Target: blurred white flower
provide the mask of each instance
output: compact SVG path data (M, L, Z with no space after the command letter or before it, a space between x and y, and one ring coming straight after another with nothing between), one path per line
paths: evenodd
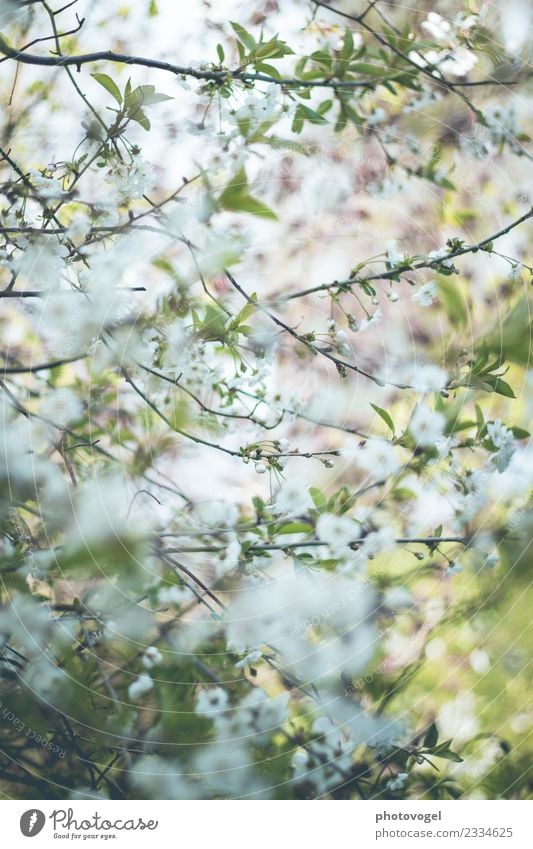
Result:
M427 405L419 404L415 410L409 423L409 430L415 441L418 446L425 447L434 446L437 441L442 437L446 421L445 416L441 413L430 409Z
M224 547L222 554L213 559L213 564L216 578L219 579L237 567L241 553L241 545L237 538L233 533L228 541L230 535L226 535L226 540L223 547Z
M437 718L437 723L443 738L452 738L454 746L460 746L475 736L479 729L479 721L476 715L476 708L474 696L470 693L465 692L459 694L455 699L444 704L439 710Z
M433 39L441 43L447 42L452 30L451 24L436 12L430 12L425 21L422 22L421 27L432 36Z
M316 524L316 533L319 540L326 543L329 547L333 554L338 553L345 553L349 548L349 544L358 534L358 527L354 521L348 516L339 516L329 513L321 513Z
M462 45L458 45L451 53L442 58L442 53L437 60L439 68L445 75L448 74L459 77L466 76L471 69L478 63L478 57L473 51Z
M132 163L117 163L108 173L106 179L114 193L117 202L121 203L140 198L154 188L156 178L154 170L150 164L137 156Z
M366 330L371 326L380 322L382 317L382 311L379 306L371 316L366 316L359 324L358 331L362 332Z
M470 654L469 661L471 668L478 674L482 675L489 671L491 665L489 656L487 652L480 649L476 649Z
M533 446L529 445L525 447L518 447L513 454L509 463L503 472L496 471L489 475L487 482L487 491L496 502L504 503L525 496L533 485Z
M151 677L146 673L142 673L128 688L128 696L132 701L136 701L153 689L154 683Z
M273 509L276 514L283 514L289 516L299 513L305 513L314 505L307 489L296 479L289 479L276 494L273 504Z
M192 781L187 769L176 762L159 756L144 756L136 760L129 771L130 779L134 787L141 791L143 798L170 800L198 799L202 794L202 789ZM93 789L90 796L94 794Z
M200 690L197 699L196 710L199 714L210 717L215 717L226 711L228 707L229 701L227 692L219 686L207 688Z
M65 388L60 388L49 392L42 403L40 413L56 426L62 428L79 419L83 412L83 407L79 399L72 390Z
M386 478L396 473L400 467L400 463L398 458L397 449L387 441L379 439L367 439L365 443L359 447L358 451L354 453L354 458L358 465L377 479Z
M423 393L428 392L436 392L444 389L448 380L448 375L444 370L433 364L415 364L406 376L407 381L418 391Z
M453 519L454 515L454 507L449 498L441 494L432 487L428 486L423 488L420 493L411 506L409 514L409 524L410 532L416 535L427 532L431 532L440 525L445 525Z
M396 545L395 536L393 529L389 527L384 527L378 530L368 533L359 549L359 554L364 557L368 558L372 558L384 551L392 548Z
M412 294L412 300L414 301L423 307L429 307L438 300L438 293L436 281L431 281L424 284Z
M160 664L163 660L163 656L157 648L153 646L148 646L145 650L142 657L142 661L143 665L146 669L150 669Z
M387 260L391 265L397 265L405 261L405 254L397 250L397 244L396 240L390 240L387 244L386 250Z
M198 503L195 507L195 515L200 525L204 525L210 528L216 528L220 530L231 530L237 521L239 512L237 506L229 501L212 500Z
M83 241L91 230L92 222L89 216L84 211L78 211L73 217L67 230L68 237L78 243Z

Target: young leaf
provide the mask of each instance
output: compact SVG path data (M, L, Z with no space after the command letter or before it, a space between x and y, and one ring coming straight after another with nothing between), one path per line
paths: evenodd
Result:
M493 392L509 398L516 398L514 391L508 383L500 378L487 375L483 375L482 378L491 387Z
M152 105L173 99L174 98L155 91L155 86L151 85L141 85L136 88L127 95L126 95L124 100L126 108L134 108L137 106L143 106Z
M438 730L434 721L429 727L424 738L424 747L429 748L433 748L438 742Z
M242 167L232 178L220 196L219 201L220 205L225 209L232 211L242 211L262 217L276 220L277 217L273 210L261 201L249 194L246 172Z
M122 96L118 87L112 78L105 74L101 73L92 73L91 76L110 93L120 106L122 105Z
M372 408L374 409L387 425L394 435L395 429L394 423L388 412L382 408L372 403L371 404Z
M327 120L320 114L314 110L302 104L299 104L296 110L301 112L304 118L313 124L328 124Z
M239 24L235 22L229 21L237 37L250 51L255 49L256 43L253 37L248 33L246 29Z
M319 489L315 487L309 487L309 493L317 509L322 510L327 506L327 500L323 492Z

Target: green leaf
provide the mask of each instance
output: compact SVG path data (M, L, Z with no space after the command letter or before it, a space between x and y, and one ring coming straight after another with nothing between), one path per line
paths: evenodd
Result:
M333 100L329 99L328 99L324 101L317 107L317 112L321 115L323 115L329 111L332 108L333 104Z
M434 752L432 753L434 757L438 757L444 759L457 763L462 763L463 759L456 753L450 750L441 750L443 751Z
M92 73L91 76L112 95L119 105L122 105L122 95L117 85L112 78L105 74L101 73Z
M303 128L304 122L304 118L303 113L299 110L299 106L296 111L292 122L291 129L293 133L299 134Z
M424 738L424 742L423 745L428 748L433 748L438 742L438 730L434 721L429 727Z
M245 212L276 221L277 217L273 210L261 201L249 194L247 176L243 166L231 179L219 198L220 205L225 209L232 211L241 211Z
M256 44L253 53L255 57L260 60L271 58L281 58L286 55L290 55L294 52L286 43L275 38L268 41Z
M153 105L162 102L172 100L172 97L156 91L155 86L151 85L141 85L132 91L125 99L125 104L128 108L137 104L142 106Z
M244 306L233 320L230 325L230 329L234 330L246 321L248 317L254 313L256 309L256 305L253 303L248 303L244 305ZM254 301L255 297L255 294L250 296Z
M144 112L138 107L132 114L128 116L131 120L138 123L141 126L147 131L149 131L151 127L150 121Z
M467 324L468 314L464 300L457 283L447 278L442 278L438 280L439 295L450 321L454 325L459 325L463 326Z
M223 47L219 42L216 47L218 59L221 64L224 62L225 58L225 53Z
M358 62L350 65L349 69L351 72L363 74L367 76L383 76L384 72L387 72L385 67L367 63Z
M327 506L327 499L323 492L319 489L315 487L309 487L309 493L317 509L322 510Z
M349 105L344 103L344 112L348 120L356 126L361 127L364 123L363 119L356 110Z
M396 500L402 502L412 500L415 496L413 491L407 488L403 487L399 487L393 490L393 495Z
M511 429L514 437L519 440L528 438L531 434L526 430L516 426L512 426Z
M482 380L490 385L493 392L500 395L511 398L515 398L516 397L514 392L510 385L505 381L498 377L492 378L489 380L487 375L483 375Z
M273 220L277 220L277 216L273 210L261 201L249 195L240 195L231 199L228 197L223 201L221 197L221 202L225 209L232 211L241 211L261 217Z
M463 762L463 759L456 753L450 750L450 746L453 741L450 739L437 746L433 748L432 754L434 757L438 757L444 759L454 762L459 763Z
M281 527L277 532L280 535L298 533L308 533L312 531L312 526L304 522L288 522Z
M281 76L278 70L273 66L267 63L260 62L254 65L256 71L267 74L276 79L280 79Z
M503 321L503 326L498 325L496 330L487 341L491 351L520 365L529 366L531 355L531 337L533 330L531 307L528 297L522 297Z
M226 316L221 310L211 304L207 304L205 310L205 314L203 320L198 328L199 335L203 338L213 341L218 340L223 341L226 336Z
M236 35L240 42L246 46L249 50L253 50L256 46L255 40L247 30L239 24L235 22L230 21L231 26Z
M300 110L306 120L313 124L317 124L322 125L328 123L326 119L320 114L316 111L300 103L296 111Z
M387 425L394 435L395 429L394 423L388 412L382 408L372 403L371 404L372 408L374 409Z
M235 196L242 194L248 194L248 182L246 173L244 167L241 167L233 176L225 188L220 198L223 206L228 199L230 200Z
M354 42L352 32L347 28L344 35L343 44L340 53L340 58L342 62L348 61L354 52Z

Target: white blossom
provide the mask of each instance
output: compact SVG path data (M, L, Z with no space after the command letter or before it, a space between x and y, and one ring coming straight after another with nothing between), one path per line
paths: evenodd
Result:
M421 27L432 36L432 38L440 43L447 42L452 30L451 24L436 12L430 12L425 21L422 22Z
M427 405L419 404L415 410L409 423L409 430L417 445L423 447L434 446L437 441L442 437L446 421L445 416L440 412L431 410Z
M142 673L128 688L128 697L133 701L137 701L153 689L154 683L152 678L146 673Z
M145 650L142 657L142 661L143 665L146 669L150 669L162 663L163 659L163 655L161 653L157 648L153 646L148 646Z
M479 729L479 719L476 713L476 706L474 696L468 692L462 692L452 700L443 705L439 710L437 718L437 724L444 738L451 738L456 746L460 746L475 736Z
M276 514L283 514L290 516L301 513L305 513L314 505L307 489L296 479L292 478L285 482L274 498L273 509Z
M178 763L159 756L144 756L135 761L131 770L131 780L134 787L142 794L142 798L146 798L170 800L197 799L202 796L202 788L190 780L186 767Z
M396 240L390 240L387 244L386 254L387 256L387 261L392 265L399 265L405 261L405 254L397 250L397 244Z
M408 371L408 379L414 389L420 392L436 392L444 389L448 381L448 374L441 368L433 364L419 364Z
M424 487L410 508L409 514L410 522L410 531L415 535L434 531L434 529L441 525L445 525L453 519L455 513L454 504L449 496L442 494L432 486Z
M200 690L197 699L196 708L197 712L205 716L211 717L215 717L226 711L229 702L227 692L219 686L207 688Z
M156 181L155 173L151 165L137 156L131 165L123 162L118 163L108 172L107 179L112 189L115 193L117 202L120 203L140 198L145 194L150 192L153 188Z
M83 410L82 404L74 392L66 388L59 388L49 393L41 407L41 414L52 421L57 427L64 427L81 417Z
M377 479L387 478L396 473L400 467L400 463L398 458L397 449L387 441L379 439L368 439L359 449L355 454L355 459L358 465Z
M224 549L221 555L214 559L213 563L217 579L223 578L223 576L237 567L241 553L241 545L236 536L231 534L231 538L224 544Z
M384 527L378 530L368 533L359 549L359 554L367 558L372 558L384 551L395 547L395 535L393 529L389 527Z
M350 542L357 536L357 526L353 520L347 516L339 516L329 513L321 513L316 524L316 533L319 540L326 543L329 547L333 554L338 553L345 553L349 546Z
M436 281L431 281L421 286L412 296L412 300L419 304L420 306L425 307L430 306L438 300L438 293Z

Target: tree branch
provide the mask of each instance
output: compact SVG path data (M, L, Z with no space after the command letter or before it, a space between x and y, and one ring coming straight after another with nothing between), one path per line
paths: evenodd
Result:
M350 278L346 280L325 284L318 285L277 299L272 299L269 303L281 303L322 291L333 289L349 291L352 286L378 280L390 280L401 274L422 269L433 268L455 258L471 253L475 253L510 232L518 226L533 217L533 206L519 218L490 236L486 237L479 242L453 250L438 259L427 257L419 261L410 264L404 263L381 273L376 273L363 278Z
M8 58L23 64L50 67L64 67L75 66L79 71L83 65L102 61L146 67L171 73L178 76L185 76L222 85L232 80L246 83L253 82L264 82L282 87L301 88L321 87L337 89L375 88L376 82L356 80L333 80L329 79L311 80L300 80L296 78L278 78L265 73L236 70L198 70L191 67L178 65L165 61L143 57L117 53L110 51L98 51L90 53L68 56L42 56L13 49L0 38L0 51Z

